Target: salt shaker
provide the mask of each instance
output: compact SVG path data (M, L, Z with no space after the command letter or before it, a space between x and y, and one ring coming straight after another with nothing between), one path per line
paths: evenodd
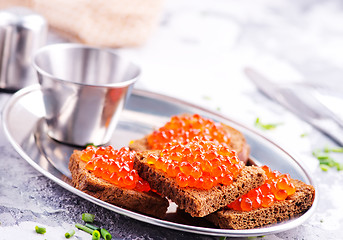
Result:
M35 51L46 43L48 27L45 18L29 9L20 7L11 8L0 11L0 89L11 91L15 91L27 86L38 82L35 72L32 66L32 58Z

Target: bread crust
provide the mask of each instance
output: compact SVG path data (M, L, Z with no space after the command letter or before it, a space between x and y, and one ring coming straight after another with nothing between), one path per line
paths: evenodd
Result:
M298 180L291 180L296 187L296 192L285 200L276 202L270 207L266 208L262 208L246 212L242 211L237 211L230 209L222 209L205 217L206 219L213 223L217 226L221 228L228 229L250 229L264 226L268 225L289 219L295 216L303 213L307 211L312 205L314 200L315 194L315 190L313 186L304 183Z
M248 145L244 136L241 132L225 124L221 123L221 124L231 136L230 139L229 147L231 150L235 150L237 152L238 158L246 164L249 158L250 152L250 146ZM144 137L133 141L129 144L129 148L132 150L138 151L142 151L151 150L151 148L150 148L147 140L147 136Z
M81 151L75 150L70 158L69 165L69 169L72 175L72 183L74 187L90 195L99 199L115 205L121 207L131 210L140 212L155 217L162 218L165 216L169 203L167 199L163 198L157 194L152 192L142 192L118 187L102 179L97 177L85 168L86 163L80 159Z
M137 153L134 163L134 167L138 172L140 176L148 182L152 188L157 190L161 195L168 198L177 204L180 209L183 209L193 217L203 217L225 206L241 196L247 193L252 189L262 185L266 178L263 170L257 167L250 166L248 167L244 167L242 171L232 184L228 185L224 185L220 184L208 190L199 189L187 187L179 187L174 178L170 178L166 173L151 166L147 163L145 158L149 151Z

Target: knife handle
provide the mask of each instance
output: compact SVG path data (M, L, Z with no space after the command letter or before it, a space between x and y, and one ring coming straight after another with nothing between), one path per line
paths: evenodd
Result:
M341 147L343 147L343 128L337 124L337 123L330 119L313 119L311 122L311 124L332 140Z

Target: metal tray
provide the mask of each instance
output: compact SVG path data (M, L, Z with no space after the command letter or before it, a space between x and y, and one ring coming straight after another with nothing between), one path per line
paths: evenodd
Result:
M196 221L190 217L178 213L176 204L171 203L165 220L151 217L112 205L81 192L67 183L70 173L68 169L68 160L74 148L54 141L47 136L45 123L43 118L44 112L42 97L39 86L35 85L23 89L14 94L3 110L3 125L5 133L11 143L16 150L27 162L44 175L64 188L81 197L117 213L148 223L171 229L201 234L217 236L245 237L271 234L284 231L298 226L308 219L314 211L318 200L316 196L313 206L304 214L296 218L266 227L246 230L219 229L204 221ZM284 173L290 173L293 178L301 180L306 183L314 185L313 181L301 164L283 149L264 137L250 129L219 114L173 98L141 90L134 90L121 116L120 121L114 133L110 144L117 148L128 145L131 140L140 138L147 134L157 127L162 125L173 115L185 113L197 113L205 117L228 124L243 132L251 148L251 157L258 163L267 165Z

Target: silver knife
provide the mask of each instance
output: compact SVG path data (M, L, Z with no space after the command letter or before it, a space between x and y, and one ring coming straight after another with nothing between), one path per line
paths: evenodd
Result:
M320 102L311 92L308 85L296 84L279 85L274 83L252 68L245 68L244 71L248 77L257 87L260 91L273 100L277 102L304 120L323 133L339 145L343 147L343 121L334 113Z

